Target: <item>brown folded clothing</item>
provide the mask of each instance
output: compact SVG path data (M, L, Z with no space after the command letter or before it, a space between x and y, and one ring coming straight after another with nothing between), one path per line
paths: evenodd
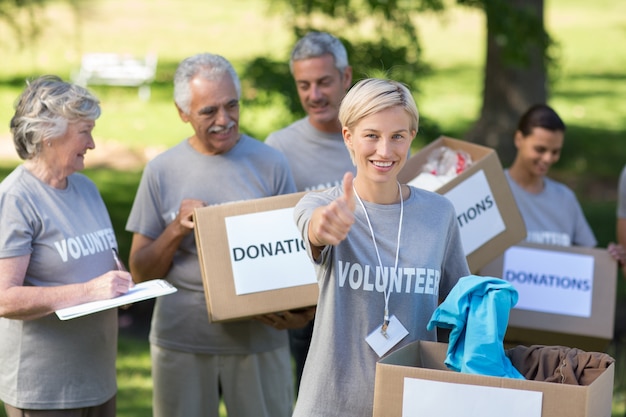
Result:
M529 347L525 346L517 346L506 351L513 365L529 380L552 382L575 385L590 385L610 364L614 363L614 359L607 354L596 352L586 352L579 349L560 346L550 346L534 345Z

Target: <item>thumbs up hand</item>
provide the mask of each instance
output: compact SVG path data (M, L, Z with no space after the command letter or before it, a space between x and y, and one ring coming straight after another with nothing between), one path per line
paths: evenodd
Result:
M344 175L343 182L343 195L339 197L328 205L320 207L314 210L309 224L308 235L309 240L312 246L319 248L329 245L336 245L345 239L354 221L355 202L355 198L353 186L353 174L348 172Z

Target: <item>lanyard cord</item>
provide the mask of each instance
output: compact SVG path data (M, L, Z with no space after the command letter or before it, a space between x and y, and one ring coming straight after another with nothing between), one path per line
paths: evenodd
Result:
M377 245L372 225L364 205L353 184L354 193L364 212L371 234L379 264L381 276L383 272L383 266ZM397 275L397 272L401 233L403 217L403 197L400 183L398 181L398 186L400 197L400 218L398 227L397 244L395 259L394 271ZM389 299L391 292L391 287L392 277L389 273L388 285L384 286L384 292L385 304L383 326L383 335L389 322Z

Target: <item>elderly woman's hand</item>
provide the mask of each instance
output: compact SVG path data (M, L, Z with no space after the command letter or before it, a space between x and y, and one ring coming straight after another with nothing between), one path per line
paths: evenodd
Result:
M130 273L125 271L114 270L106 273L85 283L86 290L89 298L94 300L98 300L114 298L125 293L134 286Z

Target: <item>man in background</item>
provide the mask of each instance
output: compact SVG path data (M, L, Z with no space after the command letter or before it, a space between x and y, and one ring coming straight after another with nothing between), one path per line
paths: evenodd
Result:
M328 188L340 184L344 174L349 171L357 173L343 140L338 114L340 104L352 81L352 69L349 65L346 49L339 39L327 33L321 32L310 32L298 41L292 51L289 64L294 79L301 104L307 116L278 131L271 133L264 142L280 151L287 157L298 192ZM309 347L313 328L313 321L303 328L289 330L289 341L292 355L296 364L296 387L298 387Z

